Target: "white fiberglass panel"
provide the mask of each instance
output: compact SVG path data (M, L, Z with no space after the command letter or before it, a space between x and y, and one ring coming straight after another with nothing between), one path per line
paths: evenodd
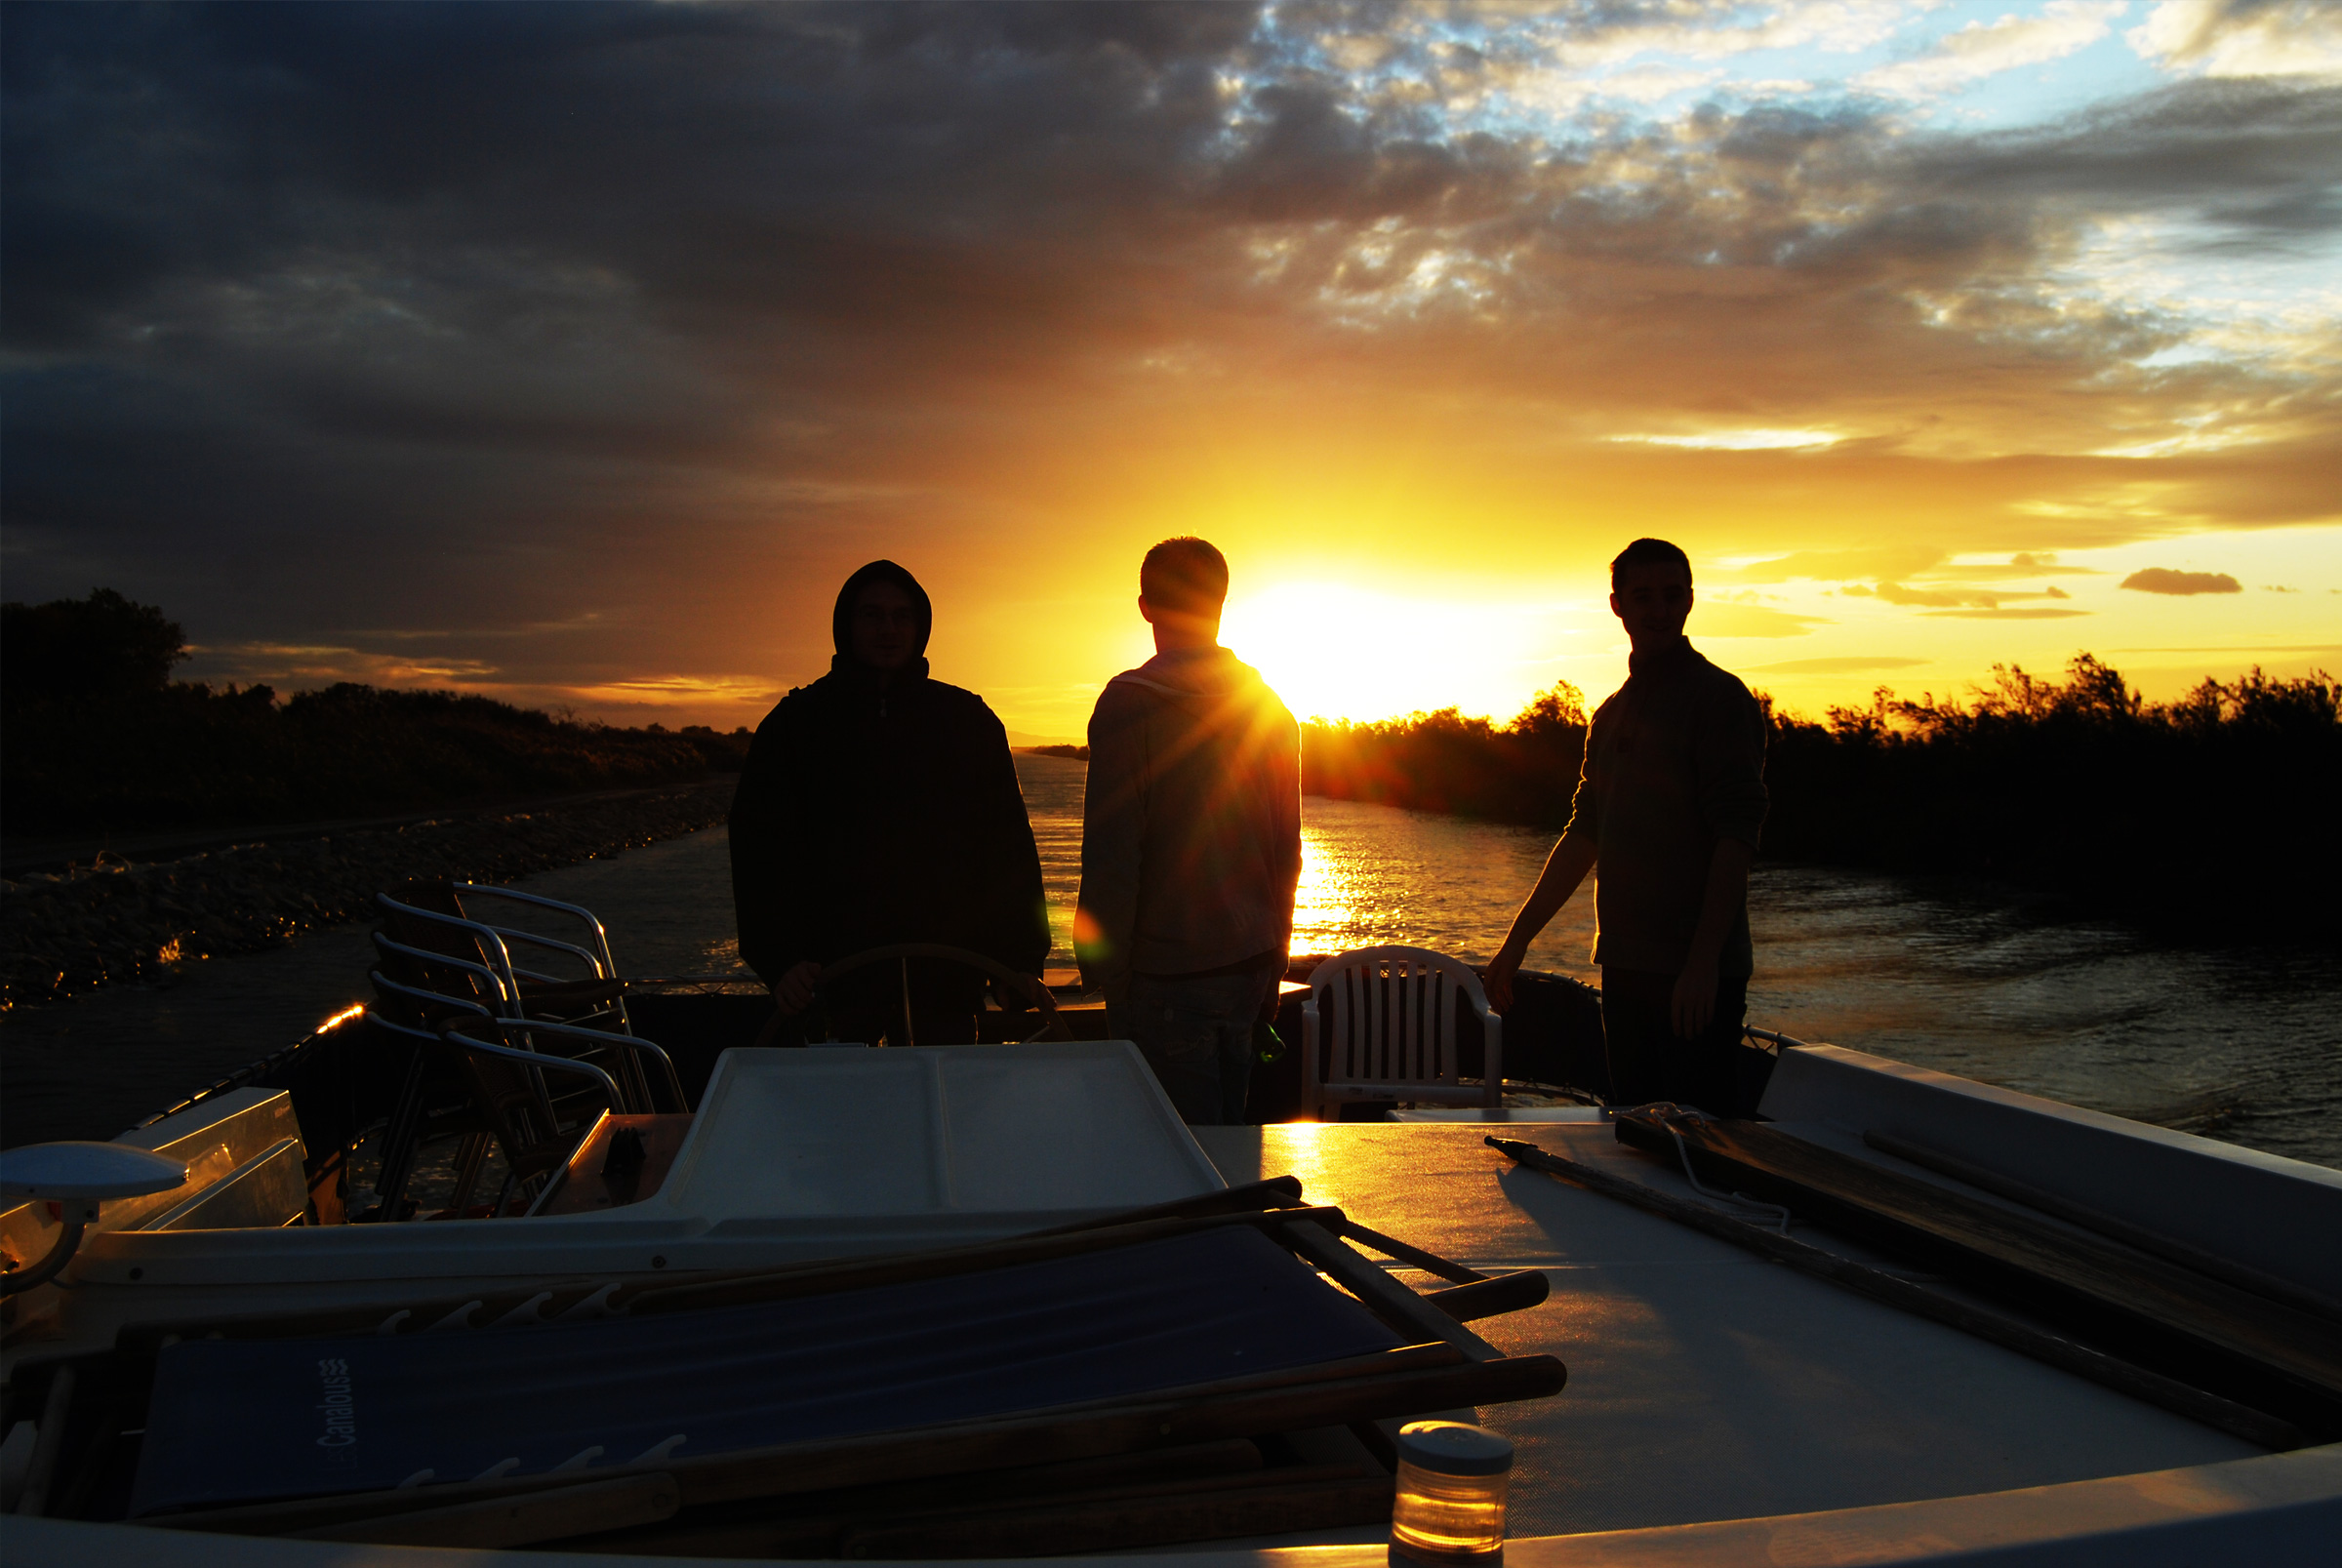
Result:
M662 1198L671 1212L712 1218L748 1215L805 1217L911 1214L940 1207L944 1197L933 1136L938 1110L932 1070L909 1052L766 1050L729 1052L721 1061Z
M977 1212L1078 1208L1129 1208L1170 1201L1223 1186L1132 1045L1052 1046L1061 1056L1011 1058L989 1048L938 1053L948 1132L952 1208Z
M1136 1049L1126 1042L867 1050L735 1050L721 1058L674 1172L657 1200L669 1214L711 1220L1094 1212L1169 1201L1224 1185L1161 1092Z

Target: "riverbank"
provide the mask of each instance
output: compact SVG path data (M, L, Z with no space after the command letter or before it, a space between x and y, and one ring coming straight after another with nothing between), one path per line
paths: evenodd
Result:
M278 946L308 931L371 917L377 893L416 876L498 883L695 831L723 821L738 781L721 775L693 782L549 801L525 808L451 813L400 825L320 833L307 829L169 860L132 861L108 855L90 864L0 882L0 1012L114 985L161 982L188 963Z
M1900 701L1881 688L1868 709L1833 709L1825 724L1775 711L1759 692L1767 718L1765 859L1902 875L1986 877L2075 909L2113 915L2183 940L2325 940L2342 931L2342 914L2325 891L2342 872L2342 827L2329 803L2342 782L2342 685L2323 675L2273 681L2256 669L2228 683L2208 679L2175 703L2146 704L2115 669L2080 653L2061 683L1998 668L1994 685L1964 699ZM1303 730L1304 792L1557 830L1568 819L1588 723L1578 693L1560 685L1505 727L1450 710L1369 724L1312 723Z

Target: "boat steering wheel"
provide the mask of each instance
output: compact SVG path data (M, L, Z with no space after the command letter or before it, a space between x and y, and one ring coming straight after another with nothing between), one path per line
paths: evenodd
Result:
M853 953L825 966L815 984L815 1005L833 984L846 975L877 963L894 960L902 964L905 1013L909 1016L908 962L913 958L945 960L972 968L1009 987L1019 988L1037 978L1021 975L987 955L954 945L930 943L905 943L878 945ZM1030 1044L1044 1040L1070 1040L1072 1036L1060 1015L1054 998L1044 985L1038 987L1046 1019L1041 1028L1018 1043ZM777 1010L761 1033L756 1044L769 1045L790 1016Z

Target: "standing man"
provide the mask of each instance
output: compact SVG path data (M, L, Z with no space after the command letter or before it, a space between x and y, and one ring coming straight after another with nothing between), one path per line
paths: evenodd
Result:
M1086 985L1104 989L1111 1034L1136 1041L1182 1118L1192 1124L1240 1123L1244 1118L1255 1024L1272 1016L1286 962L1300 864L1299 743L1296 721L1257 673L1217 642L1230 574L1220 551L1203 540L1182 536L1154 545L1142 563L1139 612L1152 626L1156 657L1108 683L1091 717L1076 949Z
M982 952L1030 980L1018 995L1034 1006L1047 1001L1038 980L1050 944L1037 852L1002 725L978 695L929 678L924 651L932 628L931 600L910 573L888 560L866 564L846 581L833 609L834 657L829 674L788 694L758 726L728 821L741 956L769 986L783 1015L804 1014L824 965L868 947L906 943L940 943ZM974 970L943 960L879 963L841 977L820 1019L841 1039L934 1045L970 1043L984 981Z
M1486 975L1486 991L1497 1010L1509 1009L1514 980L1529 945L1597 864L1595 962L1602 966L1602 1004L1613 1105L1628 1106L1674 1099L1723 1116L1746 1113L1735 1073L1753 956L1746 905L1747 878L1768 804L1762 770L1766 730L1762 711L1742 681L1698 654L1682 633L1694 600L1689 558L1672 543L1635 540L1612 562L1610 606L1631 636L1630 679L1597 709L1591 724L1571 820Z

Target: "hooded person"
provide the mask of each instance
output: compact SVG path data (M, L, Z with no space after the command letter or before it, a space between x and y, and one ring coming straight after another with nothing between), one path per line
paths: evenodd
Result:
M928 595L908 570L882 559L860 568L843 584L832 615L835 652L829 673L783 698L754 735L729 818L731 858L741 957L771 988L782 1012L836 1038L928 1044L968 1043L984 982L976 970L940 960L911 960L908 972L882 963L843 976L815 1018L806 1014L821 967L865 948L902 943L942 943L983 954L1036 982L1051 945L1037 851L1002 725L978 695L930 678L924 654L934 619Z
M1110 1034L1135 1041L1184 1120L1199 1124L1243 1122L1253 1056L1252 1027L1272 1013L1287 957L1301 859L1298 727L1289 711L1254 669L1217 642L1229 573L1219 550L1200 539L1179 538L1155 545L1142 564L1140 611L1152 627L1157 657L1110 680L1092 713L1075 946L1086 984L1105 991Z

